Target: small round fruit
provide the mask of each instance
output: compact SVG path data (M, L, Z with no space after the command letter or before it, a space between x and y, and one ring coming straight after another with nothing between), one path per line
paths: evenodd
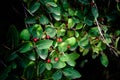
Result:
M62 42L62 38L57 38L57 42Z
M93 7L95 5L93 1L89 4Z
M40 39L37 38L33 38L33 41L36 42Z
M46 39L50 39L50 36L48 35L46 35Z
M52 61L49 59L47 59L47 63L50 63Z
M60 59L57 57L53 60L58 61Z
M67 48L70 48L70 45L68 45Z

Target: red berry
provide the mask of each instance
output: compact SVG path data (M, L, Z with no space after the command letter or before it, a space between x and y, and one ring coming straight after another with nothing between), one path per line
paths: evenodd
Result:
M46 39L49 39L51 37L48 35L46 35Z
M50 63L52 61L49 59L47 59L47 63Z
M62 38L57 38L57 42L62 42Z
M33 38L33 41L36 42L40 39L37 38Z
M68 45L67 48L70 48L70 45Z
M95 5L94 2L92 2L89 4L93 7Z
M57 57L53 60L58 61L60 59Z

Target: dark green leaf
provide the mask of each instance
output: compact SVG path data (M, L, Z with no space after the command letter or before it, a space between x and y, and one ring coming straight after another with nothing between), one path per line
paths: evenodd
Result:
M95 37L100 36L99 32L98 27L94 27L90 29L88 33L91 37Z
M92 8L92 13L95 19L96 18L97 19L99 15L98 12L97 8L95 6L93 7Z
M60 80L62 77L62 71L59 70L55 72L52 76L53 80Z
M100 60L103 66L106 67L108 66L109 62L107 56L104 54L102 54L100 58Z
M18 56L16 52L11 53L8 57L7 60L7 61L11 61L16 59Z
M23 76L27 79L30 80L32 80L34 73L35 73L34 70L35 63L33 61L29 62L29 63L25 69L24 70Z
M45 60L47 58L48 54L48 49L37 49L37 53L40 57L41 59Z
M7 36L8 44L9 44L13 47L17 46L19 41L19 35L17 30L15 26L16 25L11 25L8 31Z
M39 69L39 74L42 74L45 70L46 67L44 61L43 63L42 61L38 63Z
M51 70L52 66L50 63L46 63L45 66L47 70Z
M72 68L66 68L64 69L63 70L63 74L70 79L76 79L81 77L81 74L79 72Z
M37 48L40 49L47 49L51 46L52 46L53 41L51 40L40 40L40 41L36 43Z
M82 2L80 3L87 5L85 4L89 4L89 0L79 0L79 2Z
M34 17L29 17L25 19L25 23L28 24L32 24L36 23L36 21Z
M30 42L26 42L28 43L24 43L20 49L20 51L19 49L20 53L25 53L33 49L33 44Z
M53 17L56 21L60 21L61 19L61 15L57 15L53 13L52 15Z
M40 3L38 2L36 2L32 5L31 5L29 9L31 13L35 13L39 8L40 7Z
M48 24L49 22L48 18L45 16L41 16L39 20L42 25Z

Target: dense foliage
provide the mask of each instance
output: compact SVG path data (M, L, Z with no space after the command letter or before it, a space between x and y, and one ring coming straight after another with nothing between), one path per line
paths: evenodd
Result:
M108 67L109 63L108 55L113 54L115 55L113 56L119 57L120 53L120 49L119 45L120 35L119 23L118 18L120 18L120 5L119 0L114 1L114 0L78 0L23 0L22 6L23 6L25 17L25 24L24 29L20 30L18 30L14 24L10 26L8 31L7 34L6 42L2 45L0 53L1 58L0 66L1 64L1 69L3 69L0 74L0 80L56 80L61 80L65 79L66 80L79 79L83 76L79 69L77 71L78 67L84 67L84 65L89 61L86 56L90 55L89 56L94 60L98 57L102 66L106 68ZM84 56L84 60L79 60Z

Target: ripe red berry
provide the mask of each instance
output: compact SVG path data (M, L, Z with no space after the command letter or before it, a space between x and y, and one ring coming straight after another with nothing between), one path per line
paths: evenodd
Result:
M93 1L89 4L93 7L95 5Z
M46 35L46 39L49 39L51 37L48 35Z
M37 38L33 38L33 41L36 42L40 39Z
M57 38L57 42L62 42L62 38Z
M70 45L68 45L67 48L70 48Z
M58 61L60 59L57 57L53 60Z
M47 63L50 63L52 61L49 59L47 59Z

